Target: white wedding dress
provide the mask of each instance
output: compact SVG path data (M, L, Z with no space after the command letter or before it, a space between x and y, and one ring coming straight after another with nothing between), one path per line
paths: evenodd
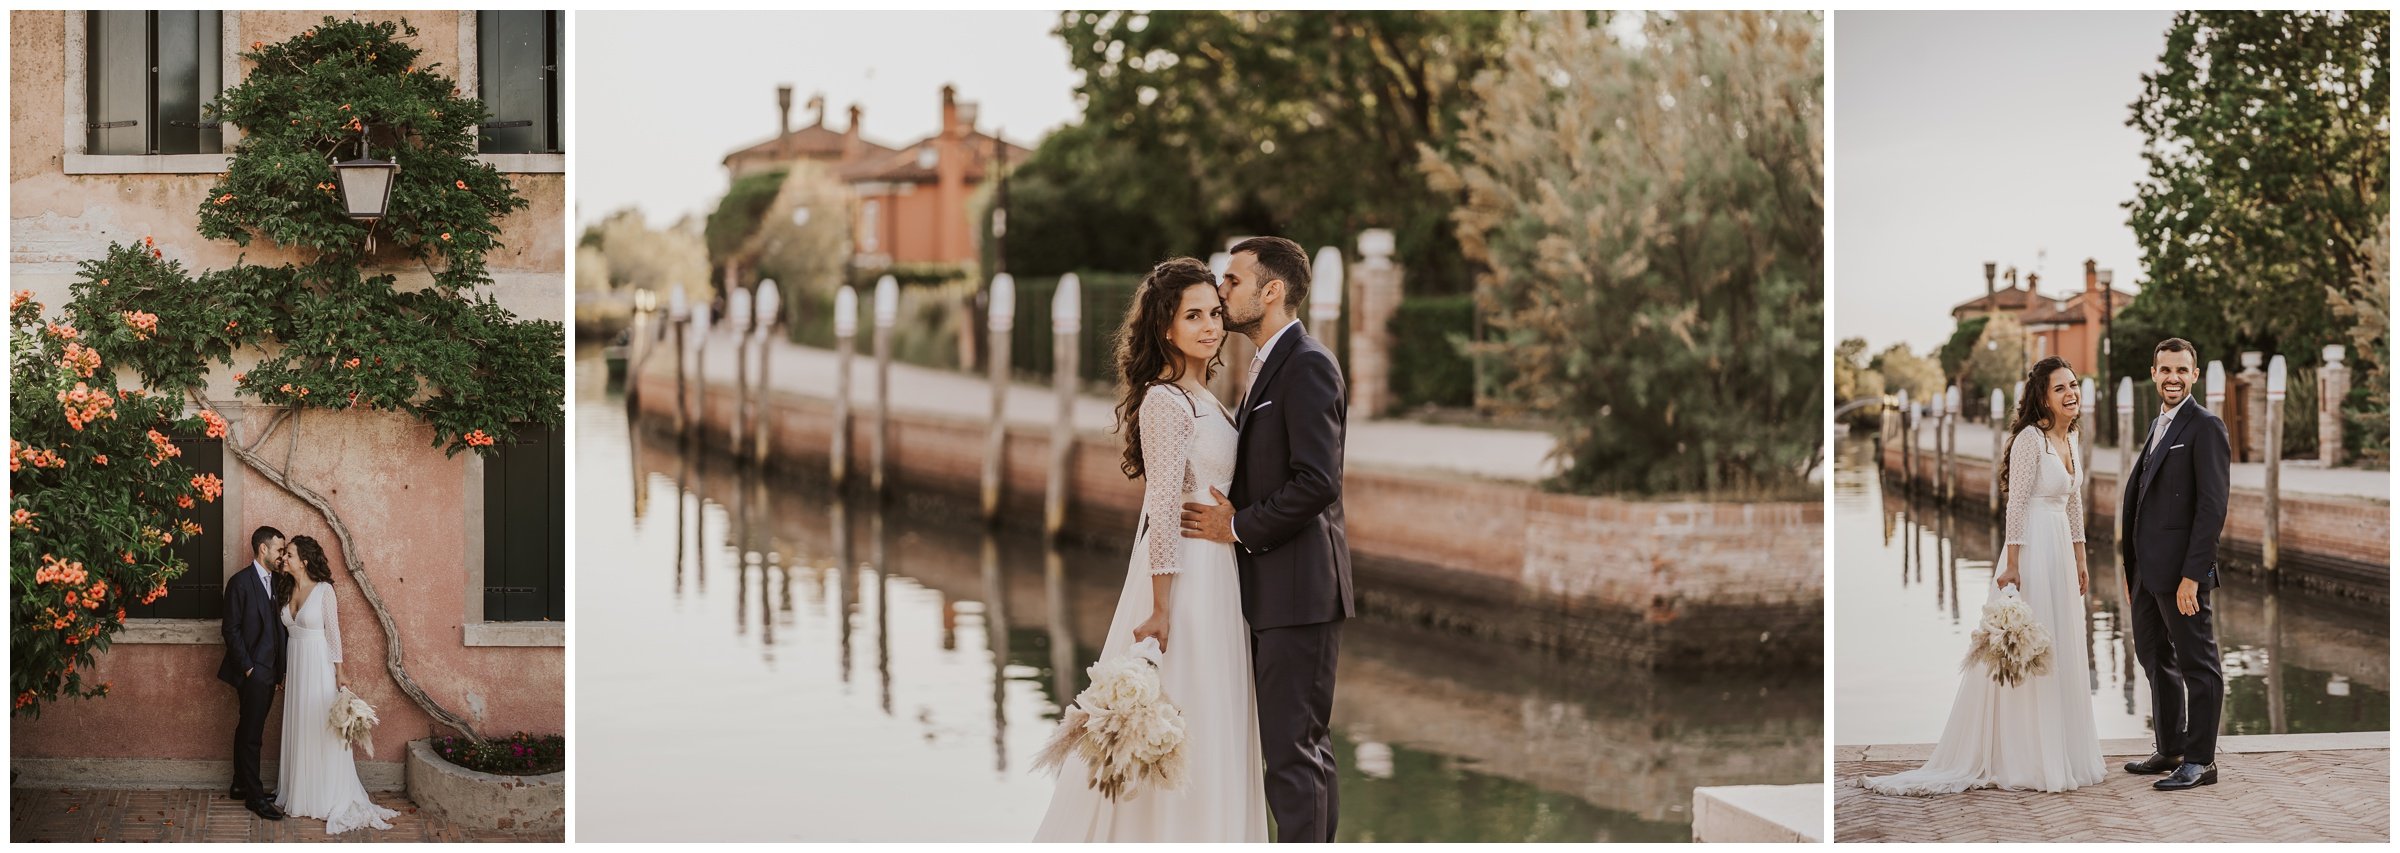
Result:
M1112 802L1088 786L1088 772L1083 761L1070 755L1060 769L1054 795L1034 841L1145 842L1264 842L1269 839L1262 754L1257 725L1249 630L1241 610L1236 558L1233 546L1180 536L1182 502L1215 503L1207 488L1230 491L1238 436L1223 408L1209 394L1189 395L1171 385L1150 387L1139 412L1145 479L1143 513L1124 587L1101 653L1104 659L1123 654L1133 645L1132 632L1152 614L1154 573L1175 573L1166 653L1160 668L1163 695L1180 709L1186 722L1187 779L1180 791L1148 790L1126 801Z
M2006 545L2020 545L2018 589L2038 622L2048 631L2054 645L2051 671L2010 687L1995 682L1984 664L1963 671L1947 724L1932 757L1917 770L1861 780L1864 788L1888 794L1933 795L1982 788L2058 792L2101 782L2105 773L2093 715L2086 647L2084 599L2078 588L2074 548L2084 542L2081 471L2071 472L2039 430L2027 426L2010 444L2006 539L1994 571L2005 571ZM2078 446L2070 435L2069 453Z
M366 827L390 829L388 819L398 812L374 805L358 776L351 745L332 729L328 716L338 693L333 665L342 661L337 604L332 583L319 583L296 609L286 606L277 610L288 631L277 807L291 815L325 820L328 835Z

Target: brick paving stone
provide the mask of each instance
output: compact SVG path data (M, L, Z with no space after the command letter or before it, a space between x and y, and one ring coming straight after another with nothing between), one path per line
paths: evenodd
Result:
M1982 790L1937 797L1904 797L1879 794L1858 787L1858 779L1914 769L1919 761L1844 761L1836 764L1834 842L1948 842L2213 842L2246 841L2301 842L2386 841L2390 839L2389 750L2367 749L2251 753L2222 756L2219 784L2181 792L2160 792L2149 787L2158 777L2126 775L2112 758L2109 775L2099 784L2061 793Z
M372 793L373 802L399 812L389 830L362 829L336 836L325 834L323 821L295 816L279 822L262 820L221 791L184 789L152 790L16 788L11 791L11 843L34 842L151 841L178 842L426 842L437 841L564 842L563 832L519 833L464 828L423 813L400 792Z

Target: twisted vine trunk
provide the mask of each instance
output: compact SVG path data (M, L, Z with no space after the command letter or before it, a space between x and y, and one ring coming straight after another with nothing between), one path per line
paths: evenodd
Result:
M324 519L339 541L348 573L375 614L387 643L386 670L407 697L438 723L456 730L480 744L484 739L465 719L447 709L429 695L408 673L404 664L404 647L395 621L389 609L377 592L346 526L325 498L312 490L296 483L283 471L275 467L237 440L227 440L223 445L246 465L280 488L309 505ZM195 404L223 417L196 389L188 393Z

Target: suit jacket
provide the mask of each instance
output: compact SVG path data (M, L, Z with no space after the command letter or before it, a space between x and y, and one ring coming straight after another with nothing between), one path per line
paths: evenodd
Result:
M280 619L272 595L257 579L255 563L246 566L227 580L221 629L225 650L218 674L219 679L237 687L243 685L245 673L253 669L274 683L282 682L287 632Z
M2145 434L2120 504L2120 518L2125 520L2117 547L2130 584L2160 595L2173 594L2181 578L2191 578L2205 591L2218 585L2216 553L2228 506L2230 453L2228 432L2221 418L2192 398L2182 405L2152 452Z
M1234 504L1242 609L1253 630L1332 622L1354 615L1350 560L1343 524L1341 493L1346 418L1345 383L1332 353L1301 328L1292 329L1274 345L1241 406L1236 471L1229 496Z

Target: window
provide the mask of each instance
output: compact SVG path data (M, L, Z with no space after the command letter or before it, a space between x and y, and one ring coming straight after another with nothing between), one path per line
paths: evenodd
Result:
M483 461L483 622L531 621L564 622L564 452L559 430L529 426L521 428L517 439Z
M197 522L204 532L197 537L178 536L171 550L189 566L185 573L167 583L168 595L148 605L129 603L125 607L128 619L222 619L223 610L223 590L225 582L225 504L221 501L195 501L195 508L179 512L177 517ZM211 474L224 477L224 448L221 440L189 436L175 436L172 441L182 450L181 460L194 475Z
M879 248L878 236L880 231L879 217L880 209L879 201L870 199L863 203L861 222L862 230L860 243L863 251L870 253L876 252Z
M86 152L103 155L217 154L223 151L223 134L217 122L203 120L202 105L214 101L223 87L221 11L95 11L87 13L86 108Z
M480 151L487 154L557 153L563 151L559 65L563 56L563 15L560 11L479 11L476 25L479 96L491 115L479 133Z

